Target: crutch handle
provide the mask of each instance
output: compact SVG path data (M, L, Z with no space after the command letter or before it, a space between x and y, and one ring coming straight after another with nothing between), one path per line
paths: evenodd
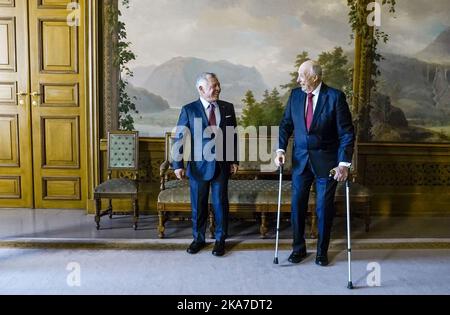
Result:
M329 177L333 177L337 174L336 173L335 169L331 169L329 172ZM348 185L348 183L350 180L351 175L350 171L349 171L347 179L344 181L346 181L346 185Z

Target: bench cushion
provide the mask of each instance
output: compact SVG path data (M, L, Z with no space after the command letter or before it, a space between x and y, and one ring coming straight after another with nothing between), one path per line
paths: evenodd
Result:
M265 204L276 205L278 201L278 180L229 180L229 204ZM190 190L188 180L173 180L166 183L166 189L160 192L158 199L158 203L168 204L173 203L186 204L190 204ZM369 197L369 189L356 183L352 183L350 187L350 197ZM291 204L291 181L283 181L282 186L282 204ZM339 183L336 192L336 199L340 199L345 197L345 183ZM310 197L314 198L314 193L311 193Z
M278 196L278 188L279 182L276 180L229 180L229 204L277 204ZM158 203L190 203L190 193L189 182L185 180L180 181L176 180L166 182L166 189L160 192L158 199ZM283 181L282 188L282 204L288 204L291 202L291 181Z

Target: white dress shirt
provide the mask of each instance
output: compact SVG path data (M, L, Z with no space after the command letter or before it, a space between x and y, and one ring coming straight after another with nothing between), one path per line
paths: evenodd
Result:
M200 98L200 99L202 103L206 114L207 120L209 120L210 110L211 112L210 103L201 97ZM216 119L216 125L219 126L220 124L220 118L221 120L220 111L217 102L212 102L214 105L215 109L214 111Z
M322 84L322 82L319 83L319 84L313 92L313 113L315 111L319 96ZM351 163L345 162L341 162L340 161L339 166L351 167ZM306 97L305 104L305 117L306 117L308 102L308 97ZM282 149L279 149L275 151L278 153L279 152L285 153L286 152Z

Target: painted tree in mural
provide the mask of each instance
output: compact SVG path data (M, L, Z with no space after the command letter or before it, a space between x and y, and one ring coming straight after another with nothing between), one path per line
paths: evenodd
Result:
M374 27L375 13L368 11L369 0L347 0L349 11L349 21L352 31L351 39L355 39L355 50L356 54L355 59L354 77L358 80L354 80L352 90L352 102L353 115L357 129L357 141L362 142L371 140L371 131L370 110L371 112L370 97L371 91L376 88L376 82L377 78L380 74L377 63L383 57L378 53L377 48L380 41L387 42L389 37L387 34ZM395 13L395 8L396 0L382 0L381 5L388 5L391 13ZM369 20L372 13L372 21Z
M134 113L138 113L134 101L137 97L130 97L126 90L128 83L127 78L132 77L133 73L128 66L129 62L136 59L136 55L130 50L131 43L127 39L126 25L120 20L121 13L118 9L114 15L115 19L112 23L117 26L118 37L118 41L115 48L115 59L114 61L115 65L119 67L120 71L120 76L118 84L119 94L119 102L118 106L119 116L119 128L122 130L134 130L134 119L132 115ZM125 8L129 8L129 0L122 0L122 6Z
M298 77L298 71L290 73L292 78L290 82L280 87L289 90L282 96L275 87L270 94L267 89L263 95L263 99L259 104L255 99L252 91L248 91L243 101L244 107L240 122L244 127L251 126L276 126L280 123L286 102L287 102L291 89L298 87L297 79ZM341 47L335 47L333 51L319 53L318 61L321 65L323 69L323 79L329 85L339 89L344 89L351 85L349 66L347 59ZM294 67L297 71L302 63L310 59L308 52L304 51L297 55Z
M270 93L267 89L264 93L262 102L257 102L252 91L247 91L245 98L242 100L244 104L244 108L240 119L239 124L245 127L252 126L278 126L281 120L283 112L283 104L281 100L280 94L275 87Z
M263 101L261 103L262 108L263 106L265 117L265 124L268 126L278 126L282 118L284 107L283 109L283 104L281 101L280 94L275 87L270 94L266 90Z
M260 104L256 100L252 91L248 90L246 93L245 98L241 101L243 101L244 107L241 117L239 121L239 124L245 127L252 126L258 126L263 125L264 121L264 112Z
M345 56L341 47L335 47L333 51L329 52L322 52L318 57L318 62L321 66L323 71L323 81L328 85L338 89L343 90L350 85L351 81L349 67L347 57Z

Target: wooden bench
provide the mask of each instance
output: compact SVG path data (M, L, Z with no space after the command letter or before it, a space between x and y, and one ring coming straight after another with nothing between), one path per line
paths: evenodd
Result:
M230 214L237 213L248 213L255 214L260 220L259 232L261 237L265 237L269 229L268 225L269 217L276 217L272 214L277 213L278 203L278 197L279 175L274 166L272 172L261 171L261 162L240 162L240 171L229 180L229 202ZM172 135L166 133L165 159L160 168L160 192L158 197L157 206L159 220L158 227L159 237L164 238L165 224L169 219L184 220L191 215L190 190L188 180L177 181L170 166L170 151L173 141ZM356 183L351 184L351 194L352 214L357 213L363 215L365 220L365 230L369 231L370 221L370 193L368 189ZM282 185L282 194L281 213L291 213L291 158L287 156ZM316 238L315 192L313 184L309 199L308 212L310 227L309 237ZM345 187L344 183L339 183L336 192L335 200L338 214L345 210ZM210 237L214 236L214 217L210 203L209 216L209 225ZM248 139L241 140L247 151L249 150ZM290 154L292 150L289 146L286 154Z

